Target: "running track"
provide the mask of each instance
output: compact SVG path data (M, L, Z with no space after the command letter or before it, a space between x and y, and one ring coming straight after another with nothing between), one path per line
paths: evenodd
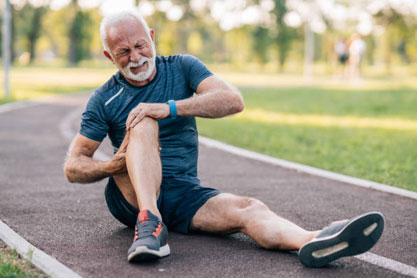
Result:
M224 237L201 234L189 236L170 232L171 256L154 263L127 264L126 253L131 243L133 231L125 227L112 217L106 207L103 193L105 181L89 185L69 184L64 178L62 166L70 138L78 130L79 114L87 99L85 95L75 95L56 98L36 105L0 113L0 219L32 244L53 257L84 277L149 277L157 275L161 277L363 277L398 277L417 276L417 200L411 199L309 175L253 160L247 159L212 148L200 146L199 174L203 185L216 187L223 191L259 198L279 214L308 229L319 229L333 220L351 217L364 212L374 210L382 211L386 218L386 229L380 241L366 258L344 258L323 269L308 269L302 266L294 253L269 251L258 248L251 240L241 234ZM107 141L100 150L101 158L112 154ZM372 258L377 261L370 264Z

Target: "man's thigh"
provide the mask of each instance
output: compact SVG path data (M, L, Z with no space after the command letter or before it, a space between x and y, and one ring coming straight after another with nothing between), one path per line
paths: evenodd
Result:
M244 217L246 212L253 204L253 198L239 196L228 193L221 193L210 199L197 211L191 222L191 230L196 230L216 233L225 234L239 232L244 226Z

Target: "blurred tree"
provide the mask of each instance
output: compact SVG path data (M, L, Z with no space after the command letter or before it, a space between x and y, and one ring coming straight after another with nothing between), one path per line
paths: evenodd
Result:
M376 47L376 42L374 36L368 36L364 38L365 41L367 46L366 51L365 58L366 56L367 62L371 65L373 65L375 62L375 57L374 59Z
M190 35L197 26L198 21L189 4L189 0L174 0L172 2L180 7L183 13L180 21L176 22L177 26L177 34L178 38L177 45L177 53L188 53L188 40Z
M287 12L286 0L274 0L275 6L273 10L273 14L275 15L277 30L278 28L278 33L275 39L278 47L279 61L280 71L282 71L287 58L287 55L291 47L291 42L293 38L293 33L294 33L293 29L287 26L284 21L284 17Z
M415 18L414 20L414 24L406 22L406 15L402 14L398 10L391 7L386 9L381 9L375 16L376 21L381 25L385 27L383 48L384 50L384 57L386 72L386 74L391 74L391 66L393 59L393 53L397 52L404 63L409 63L410 61L408 54L408 49L407 44L412 41L416 34L415 29Z
M90 44L92 40L92 36L91 31L89 27L92 23L89 11L82 11L78 4L78 0L72 0L70 7L67 8L72 11L73 15L72 20L69 25L68 36L69 40L68 61L70 65L76 65L83 59L89 58L91 54L90 49Z
M415 25L407 24L404 19L404 17L399 17L394 24L397 30L397 32L398 38L396 48L398 52L403 63L408 64L412 63L411 62L410 54L408 52L408 48L407 46L412 43L412 39L416 34L415 29L416 31L416 27Z
M17 24L18 12L15 7L12 3L10 3L12 15L11 30L11 60L12 64L14 62L17 55L16 50L17 34L16 27L17 29Z
M36 46L41 34L42 30L42 22L44 16L48 10L47 6L34 6L28 1L18 13L14 13L14 15L18 15L19 19L19 22L21 26L18 31L20 31L25 43L25 50L29 52L30 56L29 61L31 64L36 58Z
M263 65L267 63L268 61L268 51L270 47L271 41L269 31L267 28L261 26L257 26L252 33L253 39L253 53L257 60Z

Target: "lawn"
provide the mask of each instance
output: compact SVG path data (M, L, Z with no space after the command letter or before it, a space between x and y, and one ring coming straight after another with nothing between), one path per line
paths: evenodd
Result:
M10 74L11 78L10 86L12 91L12 95L10 99L6 99L0 95L0 104L10 101L36 98L55 94L72 93L94 90L98 85L106 81L108 78L115 71L110 68L97 69L81 68L64 68L32 67L20 68L14 68ZM3 92L3 78L0 79L0 87ZM0 71L1 77L4 74Z
M327 86L319 85L266 88L242 88L245 104L245 111L239 115L219 120L198 119L200 134L238 146L276 157L344 174L387 184L406 189L417 191L417 172L415 171L417 159L417 89L407 83L391 83L389 87L371 85L367 83L355 87L333 84Z

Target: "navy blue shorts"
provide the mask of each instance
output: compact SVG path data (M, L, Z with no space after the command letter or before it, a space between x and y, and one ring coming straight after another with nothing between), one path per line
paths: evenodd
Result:
M188 233L192 218L200 207L209 199L221 193L217 189L202 187L198 178L190 177L185 178L163 178L159 197L157 202L158 208L162 216L164 222L170 230L183 233ZM113 216L121 222L126 225L133 228L135 225L139 211L127 202L112 177L110 177L105 190L105 196L108 207Z

